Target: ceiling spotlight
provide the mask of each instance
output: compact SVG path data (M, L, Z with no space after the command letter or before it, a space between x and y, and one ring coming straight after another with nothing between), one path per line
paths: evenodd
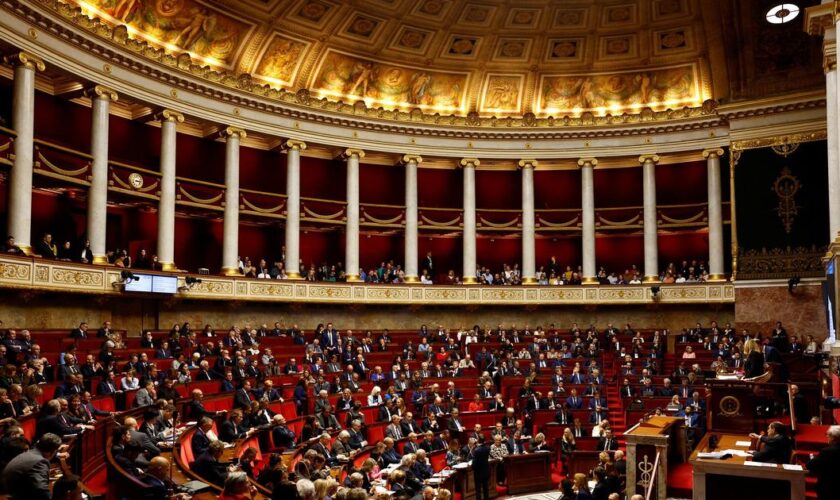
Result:
M135 276L132 272L127 270L123 270L121 273L121 280L124 284L130 281L139 281L141 277Z
M783 24L791 21L799 15L800 9L796 4L788 3L783 3L775 6L766 12L766 21L772 24Z

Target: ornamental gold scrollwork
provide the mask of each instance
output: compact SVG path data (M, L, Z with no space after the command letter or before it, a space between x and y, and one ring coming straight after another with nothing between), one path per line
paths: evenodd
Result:
M796 195L802 186L798 178L793 175L789 167L785 166L781 171L779 176L773 183L772 189L778 199L778 206L775 210L780 219L787 234L791 233L795 219L798 214L799 207L796 203Z

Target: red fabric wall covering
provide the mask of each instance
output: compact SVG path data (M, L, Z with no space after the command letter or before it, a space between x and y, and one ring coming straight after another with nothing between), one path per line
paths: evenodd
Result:
M394 264L400 266L405 270L404 255L404 238L401 232L393 234L378 234L370 232L363 232L360 236L360 244L359 248L360 256L360 265L366 272L372 268L377 268L381 262L387 262L393 260Z
M160 159L161 137L160 128L151 126L112 115L110 119L109 140L109 157L113 160L136 165L154 171L160 171Z
M435 267L433 280L437 283L443 283L446 275L450 269L454 271L457 276L461 276L462 272L462 256L463 242L460 235L447 235L427 233L423 233L419 235L418 244L418 255L421 266L423 260L428 252L432 252L433 262Z
M225 143L191 136L184 134L178 134L177 139L176 154L177 176L222 184L224 183Z
M286 165L287 159L286 155L275 151L268 151L246 147L240 147L240 188L256 190L272 193L281 194L286 194Z
M522 244L520 235L511 236L479 235L476 242L477 264L478 267L488 267L492 273L502 272L504 263L512 267L517 263L521 269Z
M362 163L360 167L360 199L362 203L394 205L405 206L405 168L400 165L376 165ZM343 194L339 199L345 200L347 195Z
M522 193L521 172L517 170L477 170L476 175L476 206L480 209L509 209L522 210Z
M613 272L622 272L632 265L636 265L638 269L642 270L644 262L644 247L643 234L639 233L635 234L596 234L596 270L603 266L608 273Z
M108 208L106 238L106 248L110 250L127 247L132 258L136 257L140 249L146 249L150 255L155 255L157 251L157 212L135 208L109 206Z
M278 224L267 225L262 225L244 224L240 223L239 230L239 253L243 259L247 256L251 258L252 262L256 265L260 259L265 258L269 267L273 262L281 260L283 242L284 236L282 227Z
M325 262L331 264L335 264L339 262L344 262L345 246L343 231L335 230L330 231L310 230L303 228L300 237L300 256L307 268L313 264L317 266Z
M659 165L656 168L657 205L663 205L707 203L707 170L705 161L697 161L678 164Z
M301 196L333 200L346 200L346 163L341 160L331 160L301 156Z
M678 266L682 260L690 261L693 259L705 261L708 270L708 255L709 249L707 228L694 231L666 232L659 231L658 239L658 253L660 265L660 270L664 269L671 262Z
M537 169L534 174L535 194L535 209L566 209L573 208L578 210L581 206L581 175L579 169L569 170L541 170Z
M603 169L595 168L594 173L594 192L596 208L617 207L640 207L643 203L643 189L642 168L619 168Z
M0 234L4 238L9 235L7 233L8 201L7 203L8 193L8 179L7 177L0 181Z
M582 257L581 238L579 234L573 235L566 235L562 234L554 235L546 235L538 234L535 242L536 256L536 267L538 271L542 267L548 268L551 257L554 256L557 262L564 270L566 266L572 266L573 269L582 264Z
M175 223L175 262L179 268L188 270L195 273L198 268L205 267L214 273L218 273L221 267L223 232L222 220L217 220L182 217L177 217Z
M418 168L418 198L420 207L449 208L463 208L463 188L462 173L460 169L446 169Z
M40 240L44 233L50 232L57 246L67 240L71 241L71 245L77 245L80 239L84 238L86 227L86 204L81 200L72 198L64 194L56 195L49 193L34 191L32 201L32 218L31 245Z
M91 110L86 107L36 91L35 98L35 118L34 129L35 137L85 152L89 152L91 135Z

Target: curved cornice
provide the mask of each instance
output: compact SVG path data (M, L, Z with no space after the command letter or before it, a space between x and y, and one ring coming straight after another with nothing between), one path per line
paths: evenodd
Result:
M0 20L0 34L8 43L37 54L47 62L84 80L105 85L122 94L158 107L171 109L221 125L230 125L272 136L297 138L338 147L358 147L375 151L411 151L430 156L457 157L470 156L520 159L524 155L538 159L546 158L592 156L606 157L641 154L654 149L662 153L697 150L728 144L728 117L719 113L716 103L709 101L700 107L658 112L646 109L635 115L596 117L588 113L578 118L540 119L528 114L523 119L444 116L370 109L360 103L353 105L311 98L306 90L292 93L255 84L247 74L237 77L192 64L187 56L176 58L140 41L129 39L124 28L113 28L83 15L79 9L53 0L22 1L4 0L0 4L6 13ZM825 105L815 98L793 107ZM768 103L766 109L775 113L776 104Z

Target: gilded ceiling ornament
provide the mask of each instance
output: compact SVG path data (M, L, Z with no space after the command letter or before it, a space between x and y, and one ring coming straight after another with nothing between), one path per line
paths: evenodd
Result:
M795 197L801 186L800 181L791 172L786 165L782 170L778 178L773 182L773 190L776 194L778 198L778 206L775 210L782 222L786 233L791 233L796 215L798 215L798 205L797 207Z

